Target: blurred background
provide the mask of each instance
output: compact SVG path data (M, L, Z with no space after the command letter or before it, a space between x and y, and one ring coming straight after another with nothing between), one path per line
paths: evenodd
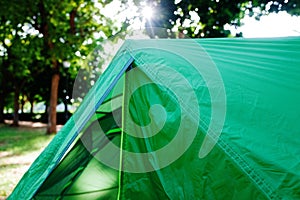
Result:
M108 60L112 57L115 50L112 46L117 45L133 32L139 32L146 38L202 38L225 37L275 37L300 36L300 0L279 0L275 1L257 0L164 0L141 1L135 0L124 1L120 0L14 0L6 1L0 1L0 173L0 197L5 198L11 191L31 162L59 129L70 117L82 100L86 93L105 69ZM72 91L76 79L76 90Z

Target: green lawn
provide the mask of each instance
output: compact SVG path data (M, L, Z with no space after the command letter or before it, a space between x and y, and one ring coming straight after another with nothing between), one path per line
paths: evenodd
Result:
M50 141L53 137L53 135L49 136L45 135L46 130L42 127L38 128L33 128L29 126L14 127L10 127L7 125L0 125L0 199L5 199L12 191L15 186L34 160Z

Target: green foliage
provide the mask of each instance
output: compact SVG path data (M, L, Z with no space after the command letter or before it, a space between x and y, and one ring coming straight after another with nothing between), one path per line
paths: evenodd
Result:
M33 0L23 1L14 0L6 2L0 2L0 69L1 73L0 80L0 92L3 99L10 93L14 92L17 88L21 94L26 96L29 101L42 100L49 103L50 95L51 77L53 73L60 73L63 82L61 87L63 92L64 85L70 88L76 76L77 72L82 66L80 60L84 60L87 56L97 45L97 40L94 39L94 33L101 32L107 37L117 30L113 21L107 18L101 14L100 10L92 0L70 0L72 1L60 0ZM67 61L72 65L68 68L63 68L63 62ZM103 7L111 1L104 1L97 3ZM64 99L66 94L59 92L59 98ZM104 39L100 37L98 40ZM53 63L57 63L54 67ZM68 92L72 92L71 88Z
M251 14L255 14L252 8L259 7L261 8L261 12L257 14L261 15L273 12L275 12L277 13L281 11L287 11L289 14L299 16L300 14L300 2L297 0L283 0L269 1L259 0L255 0L250 3L252 4L248 4L247 9L249 9L250 13Z
M283 0L271 1L257 0L253 1L245 0L187 0L175 1L177 4L172 1L164 0L158 0L156 1L148 1L148 4L156 10L157 14L151 22L148 22L148 26L168 28L169 36L172 34L171 29L173 32L182 33L190 37L226 37L230 36L230 31L224 29L224 25L227 24L232 25L237 27L241 25L240 20L246 15L255 16L258 20L260 16L265 15L271 12L287 11L289 13L293 15L300 15L300 3L296 0ZM156 34L161 37L165 36L160 33ZM242 32L234 36L242 36Z

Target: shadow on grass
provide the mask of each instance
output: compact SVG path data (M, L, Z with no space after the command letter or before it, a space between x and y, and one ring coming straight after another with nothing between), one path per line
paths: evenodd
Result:
M15 186L31 164L52 139L54 135L46 135L46 127L31 127L29 126L11 127L8 125L0 125L0 183L0 200L7 197L12 191Z
M45 146L45 142L47 142L54 136L50 135L50 136L45 134L45 129L43 128L35 128L19 127L15 127L3 126L1 127L0 128L0 152L6 152L10 155L13 156L25 154L34 151L39 150ZM7 157L9 155L3 154ZM2 157L0 153L0 158Z

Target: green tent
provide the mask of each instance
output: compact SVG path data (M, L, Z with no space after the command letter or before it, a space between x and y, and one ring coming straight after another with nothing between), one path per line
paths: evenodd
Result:
M300 37L253 39L194 39L129 40L124 43L106 70L89 92L76 112L27 171L8 199L172 199L300 199Z

